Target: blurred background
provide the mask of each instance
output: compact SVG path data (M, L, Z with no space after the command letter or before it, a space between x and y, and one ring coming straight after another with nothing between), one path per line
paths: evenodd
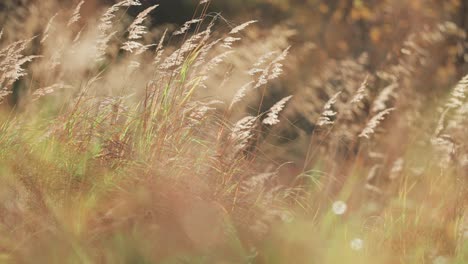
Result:
M394 0L238 0L234 1L212 0L209 9L212 14L220 13L227 21L234 24L253 19L259 20L257 26L267 32L277 25L284 25L297 31L291 41L298 48L308 42L312 42L317 49L315 54L336 59L341 59L350 56L359 57L364 51L369 54L370 66L375 68L384 63L389 54L400 49L402 43L410 33L419 32L438 23L446 21L452 22L463 30L468 31L468 0L416 0L412 1ZM3 0L0 4L0 25L10 30L4 34L18 40L22 36L7 24L19 23L23 26L27 20L32 20L30 24L30 31L22 34L38 33L40 27L50 18L49 14L56 14L58 5L63 9L72 9L79 1L67 0L63 1L51 0L46 1L26 0ZM198 4L199 0L145 0L142 5L149 6L155 4L160 4L158 11L153 14L152 23L156 25L165 24L182 24L186 21L191 19ZM116 2L112 0L87 0L83 7L83 15L90 17L102 12L104 7ZM467 58L463 58L466 47L460 46L459 42L457 46L449 46L448 53L456 56L453 67L458 67L466 63ZM139 13L140 8L131 8L128 13L135 15ZM304 60L313 61L309 56ZM39 19L42 23L34 23ZM317 58L313 57L315 63Z
M256 19L260 21L259 26L267 30L273 25L281 23L286 23L292 27L299 30L303 39L313 40L318 45L337 57L349 54L358 54L365 51L381 52L375 47L384 48L388 51L394 43L403 40L406 34L420 30L432 23L446 20L451 21L463 29L468 30L468 0L416 0L412 1L392 0L239 0L233 1L213 0L210 6L210 11L220 13L228 20L234 22ZM0 23L5 25L11 18L25 16L29 12L39 9L43 15L43 19L48 19L47 12L55 12L57 3L63 8L73 8L79 1L68 0L62 1L51 0L47 1L25 0L3 0L0 4L1 16ZM199 0L147 0L142 3L146 6L160 4L159 10L153 14L153 24L174 23L181 24L191 18ZM83 8L84 15L90 15L100 11L104 7L116 2L112 0L87 0ZM129 12L135 15L140 9L135 8Z
M279 25L295 31L288 40L295 50L309 50L303 47L314 47L312 54L301 54L301 59L308 62L306 65L317 66L320 62L329 58L338 59L361 56L365 51L368 55L370 69L376 69L388 61L388 57L400 51L402 44L410 34L433 28L439 23L449 21L466 32L468 31L468 0L416 0L412 1L396 0L238 0L234 1L212 0L209 9L212 15L221 14L226 20L220 26L236 25L242 22L253 19L260 21L256 25L260 30L258 34L270 34L274 27ZM26 0L3 0L0 4L0 24L5 29L4 36L14 39L19 39L25 34L38 34L42 25L46 24L50 16L58 12L58 6L62 9L72 9L79 1L67 0L63 1L51 0L46 1ZM153 14L152 21L153 25L170 24L181 24L192 18L200 0L142 0L144 6L159 4L158 11ZM441 63L445 68L438 68L443 81L450 78L461 67L466 67L466 43L446 43ZM86 0L83 9L83 16L93 17L103 12L104 7L116 2L112 0ZM140 8L131 8L128 12L132 15L138 14ZM16 24L23 29L21 33L9 24Z

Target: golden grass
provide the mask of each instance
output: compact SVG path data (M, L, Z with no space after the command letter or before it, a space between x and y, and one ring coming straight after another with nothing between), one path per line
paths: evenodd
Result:
M225 31L220 16L207 16L209 1L201 1L192 20L176 29L154 29L145 27L149 14L158 10L155 5L143 11L132 22L125 14L127 8L138 8L140 1L121 1L104 11L101 17L82 21L80 9L83 2L51 19L39 36L11 42L12 37L0 39L0 96L3 106L0 119L0 263L458 263L468 262L467 219L466 207L468 203L466 130L467 124L467 75L452 89L444 88L443 97L430 99L415 87L421 64L402 53L399 61L386 63L375 73L367 71L359 59L324 64L322 76L306 81L294 94L270 99L270 89L285 70L285 81L292 67L287 67L288 53L294 52L294 46L280 45L272 52L242 34L256 21L250 21ZM459 31L447 33L447 23L413 38L406 51L426 59L417 44L431 45L433 36L460 35ZM254 48L265 54L255 63L242 57ZM239 91L225 91L233 82ZM341 82L330 85L331 78L343 78ZM245 110L256 100L260 102L253 109ZM292 130L298 135L293 140L288 133Z

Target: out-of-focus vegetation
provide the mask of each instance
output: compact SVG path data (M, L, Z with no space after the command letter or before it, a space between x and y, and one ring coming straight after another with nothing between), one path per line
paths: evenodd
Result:
M461 0L439 1L304 0L168 1L109 0L61 1L3 0L0 4L0 204L0 263L415 263L468 263L468 127L466 90L468 86L467 2Z

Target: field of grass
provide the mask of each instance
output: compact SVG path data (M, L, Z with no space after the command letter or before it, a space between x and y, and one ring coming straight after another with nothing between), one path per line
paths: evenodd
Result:
M26 27L4 28L0 34L0 263L374 263L468 264L468 103L466 99L468 72L451 64L434 70L439 56L454 53L445 42L466 43L466 33L453 23L440 21L406 37L397 51L369 69L367 54L341 59L324 58L323 51L311 42L289 43L297 33L283 25L272 27L269 31L257 26L259 18L236 25L220 15L208 12L210 0L200 0L192 19L180 27L150 27L151 16L158 14L158 4L141 9L139 0L124 0L105 8L95 17L81 15L85 0L47 16L47 22L29 17L27 22L41 29L28 37ZM302 65L307 53L323 59L310 69ZM135 17L127 15L130 9L139 11Z

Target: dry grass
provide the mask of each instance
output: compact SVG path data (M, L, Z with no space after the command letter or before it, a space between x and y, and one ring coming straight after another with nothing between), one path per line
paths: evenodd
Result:
M0 39L0 182L0 263L404 263L466 263L468 259L467 223L468 171L466 75L452 88L442 86L436 98L420 87L433 48L450 38L465 40L465 34L450 23L442 23L407 37L400 52L372 72L367 66L366 54L354 59L328 60L316 75L295 79L299 71L295 58L304 51L286 43L293 31L278 27L275 36L261 36L253 21L227 28L223 17L206 14L211 1L200 1L193 18L180 28L148 28L150 14L159 12L157 6L146 8L134 20L125 14L130 9L139 9L140 1L125 0L105 9L100 17L81 17L80 10L87 2L53 13L39 34L18 40L10 33ZM274 88L285 82L292 88Z

